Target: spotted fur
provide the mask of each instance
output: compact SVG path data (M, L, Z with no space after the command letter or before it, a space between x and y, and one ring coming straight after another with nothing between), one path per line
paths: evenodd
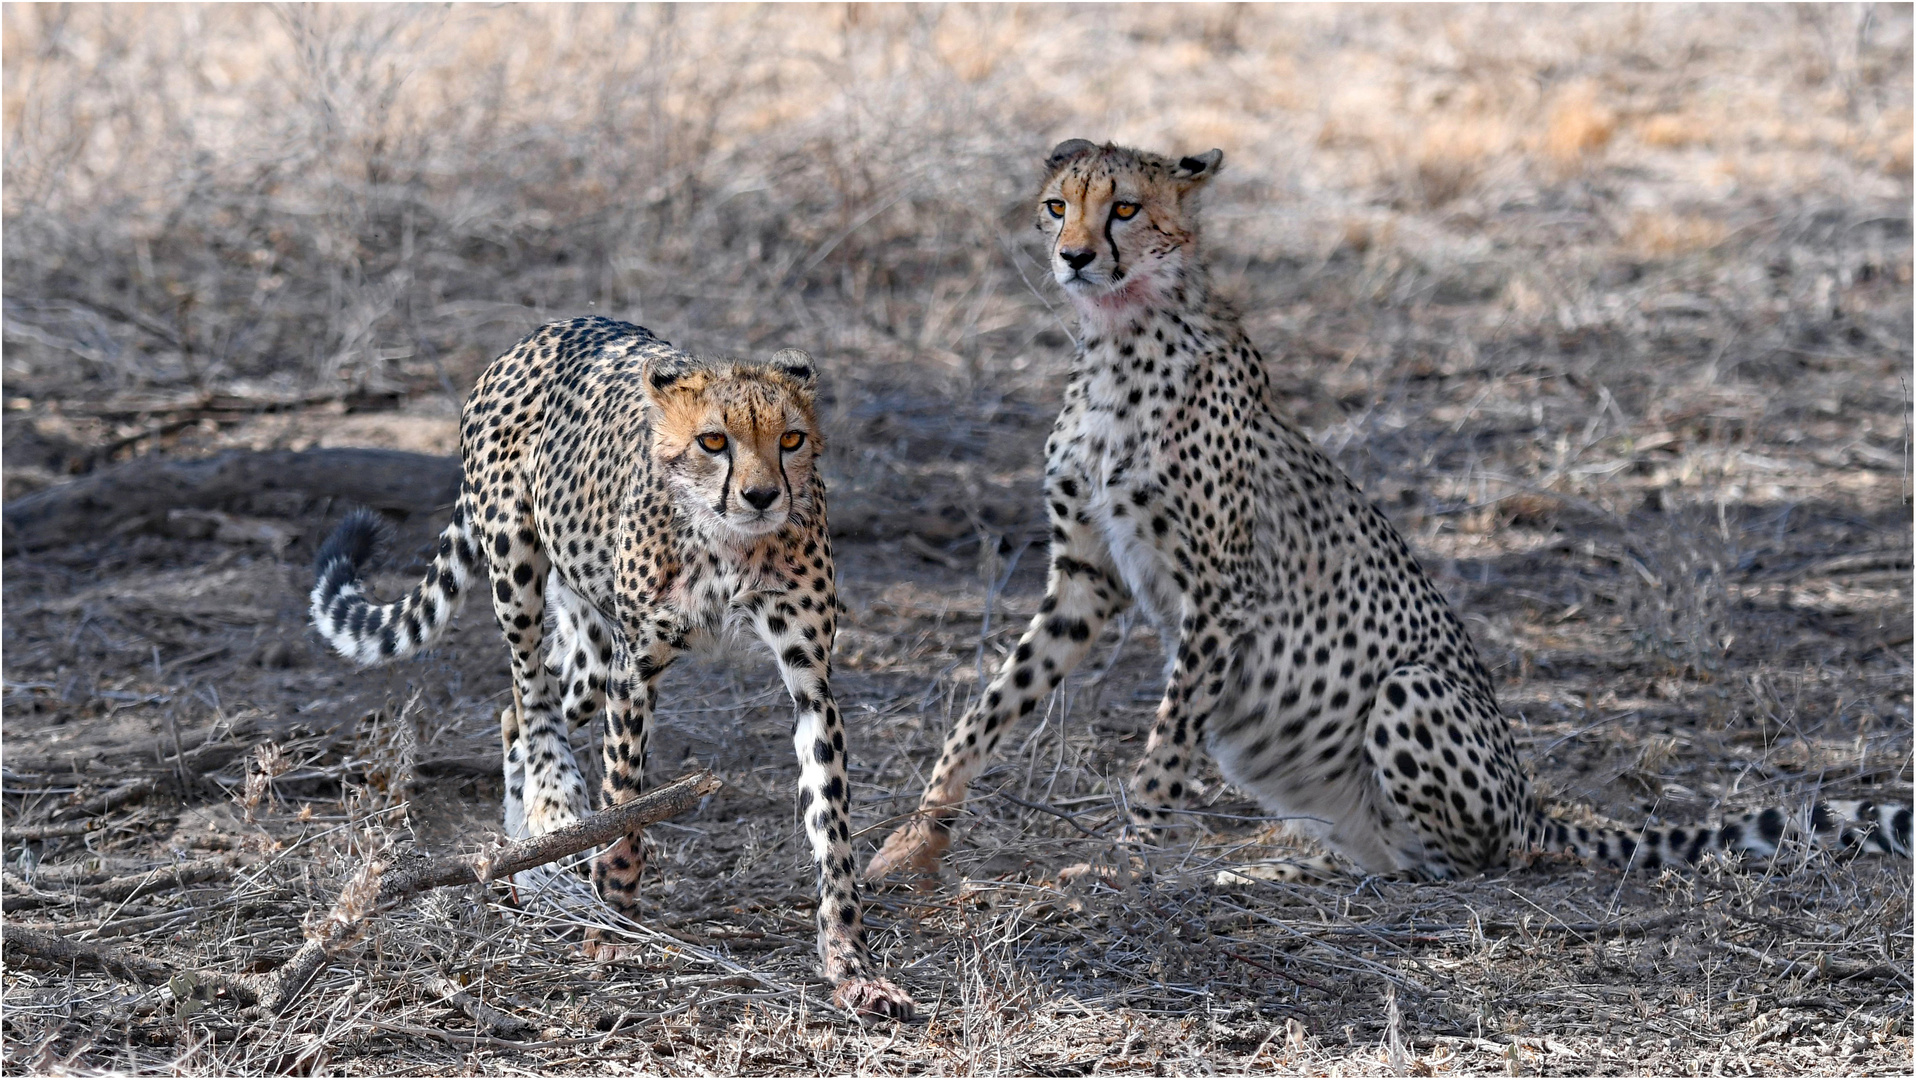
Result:
M315 625L336 651L364 665L404 657L438 639L474 578L484 583L510 651L514 702L501 716L509 833L538 836L587 813L588 796L567 740L567 728L605 714L603 798L614 805L639 794L659 676L685 650L734 630L755 634L771 649L797 710L798 808L818 872L820 954L840 1004L859 1014L909 1017L912 999L880 975L867 950L850 847L845 728L829 687L837 599L823 484L814 466L823 443L814 411L815 367L805 353L786 349L765 362L692 358L638 327L597 317L547 324L496 360L480 378L464 409L460 442L465 472L460 498L424 580L399 601L377 605L359 580L376 538L370 516L350 515L321 551L311 606ZM634 915L644 850L636 834L603 849L593 861L593 880L602 898Z
M1109 619L1135 602L1157 623L1169 645L1167 687L1128 792L1135 826L1156 833L1180 821L1197 753L1208 748L1228 779L1367 872L1444 879L1505 865L1519 850L1552 849L1645 868L1696 861L1708 850L1767 857L1791 831L1846 849L1909 853L1910 814L1906 804L1820 803L1798 818L1771 807L1712 826L1627 831L1568 825L1541 810L1484 666L1457 616L1423 573L1399 533L1338 467L1280 415L1265 365L1232 310L1214 294L1199 252L1195 197L1222 160L1220 150L1178 159L1074 139L1053 151L1036 213L1055 279L1076 307L1083 332L1060 414L1046 447L1045 490L1052 531L1049 581L1037 615L984 694L950 732L916 817L891 835L866 875L935 870L966 788L1019 719L1030 714L1082 659Z

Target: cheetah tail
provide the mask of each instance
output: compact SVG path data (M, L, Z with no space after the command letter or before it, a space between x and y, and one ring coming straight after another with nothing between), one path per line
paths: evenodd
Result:
M364 667L408 656L434 643L448 627L480 558L471 536L469 505L462 497L449 526L440 535L437 551L422 581L397 601L378 605L367 593L360 575L379 545L384 527L377 514L363 509L350 512L321 546L316 559L316 582L311 594L311 616L316 629L334 650Z
M1911 808L1906 804L1861 799L1817 801L1803 814L1793 814L1775 806L1734 815L1714 825L1653 827L1632 830L1574 825L1540 811L1537 821L1539 848L1563 852L1625 868L1655 870L1663 866L1694 864L1707 852L1735 853L1748 858L1766 859L1776 854L1784 835L1797 835L1844 858L1868 852L1909 858L1911 854Z

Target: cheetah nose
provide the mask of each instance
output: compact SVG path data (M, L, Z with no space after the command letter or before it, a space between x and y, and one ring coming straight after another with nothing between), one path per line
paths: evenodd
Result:
M779 489L775 487L742 490L740 494L744 501L756 509L763 510L769 507L777 498L779 494Z
M1088 249L1060 249L1058 253L1061 260L1067 264L1074 271L1082 269L1095 259L1095 252Z

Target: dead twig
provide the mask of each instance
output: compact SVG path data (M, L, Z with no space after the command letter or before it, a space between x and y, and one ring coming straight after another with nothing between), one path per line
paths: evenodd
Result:
M270 975L271 988L261 995L261 1009L282 1014L329 958L357 938L363 918L379 910L387 909L433 888L491 882L612 841L642 827L683 813L723 786L717 775L702 770L556 831L513 844L500 851L431 858L369 861L343 890L332 911L291 960Z
M169 964L96 944L77 942L61 936L12 924L0 926L0 940L5 944L4 963L12 967L89 968L150 985L165 983L178 974L190 974L202 983L224 991L245 1005L258 1001L258 989L251 980L206 970Z
M1778 979L1790 975L1813 975L1839 982L1854 980L1886 980L1909 986L1912 981L1906 965L1854 963L1830 958L1820 953L1815 961L1774 956L1750 947L1724 940L1715 940L1708 943L1713 947L1748 957L1774 970Z
M214 856L161 867L139 874L122 876L97 884L79 886L77 891L90 898L110 902L129 900L157 886L166 885L182 887L223 877L231 871L232 865L228 856Z
M76 903L123 902L159 886L168 885L182 887L224 876L232 869L227 857L216 856L160 867L95 883L69 884L70 892L54 892L5 873L4 884L13 891L0 902L0 910L11 911L46 906Z
M71 820L77 818L98 816L118 807L142 800L157 788L159 782L153 777L143 777L125 782L101 794L78 804L59 808L50 817L55 822Z
M707 770L686 776L615 807L609 808L564 828L514 844L490 855L472 854L417 861L385 875L377 900L382 907L432 888L488 882L555 861L614 840L644 826L685 813L722 786L722 780Z
M531 1022L488 1005L462 988L453 980L442 975L432 975L426 980L425 989L459 1010L478 1025L482 1033L510 1039L521 1035L533 1029L535 1025Z
M82 835L100 827L97 822L83 821L30 825L21 825L9 824L4 827L4 834L9 841L29 841L68 837Z

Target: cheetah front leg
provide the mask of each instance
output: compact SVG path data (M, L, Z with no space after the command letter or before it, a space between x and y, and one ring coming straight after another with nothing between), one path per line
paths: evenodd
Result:
M1013 723L1030 714L1084 657L1110 618L1130 604L1130 596L1111 565L1106 547L1091 525L1080 519L1082 487L1071 481L1048 483L1054 537L1046 594L1028 628L980 700L970 707L948 736L915 818L895 830L867 867L864 877L871 882L893 873L932 874L950 841L950 822L971 781L982 770Z
M830 656L834 641L833 600L828 583L822 595L791 599L814 586L796 583L789 592L759 597L755 606L754 629L773 652L798 714L792 735L800 769L797 797L799 815L810 842L818 879L817 931L824 974L835 986L834 1003L854 1015L909 1020L916 1008L909 994L882 977L869 954L851 850L845 728L829 687ZM829 582L829 570L816 580Z
M602 744L602 792L606 806L617 806L642 794L651 719L657 706L657 678L682 651L683 633L672 632L669 619L627 619L623 645L614 649L606 686L605 729ZM636 831L603 848L593 862L592 879L599 896L621 914L637 920L638 890L645 863L642 832Z
M1170 835L1191 791L1190 773L1198 754L1202 751L1204 726L1221 695L1229 663L1230 636L1222 626L1201 634L1181 636L1167 688L1130 783L1130 816L1134 828L1159 841Z

